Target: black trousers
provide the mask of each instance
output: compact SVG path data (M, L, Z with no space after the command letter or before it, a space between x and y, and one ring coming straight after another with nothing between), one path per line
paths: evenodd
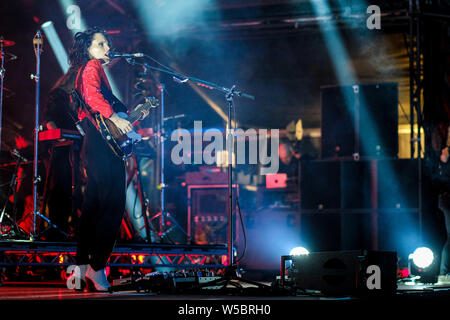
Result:
M439 195L439 209L444 213L445 225L446 225L447 239L442 250L440 270L440 274L444 275L450 273L450 192L446 192Z
M83 119L82 126L86 133L81 153L81 158L87 174L87 183L77 235L78 236L77 257L77 265L89 264L97 271L104 268L113 249L119 232L125 208L126 186L125 162L114 154L94 126L88 119Z

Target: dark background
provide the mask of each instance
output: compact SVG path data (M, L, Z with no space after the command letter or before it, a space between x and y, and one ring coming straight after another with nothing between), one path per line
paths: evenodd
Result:
M290 121L301 118L305 129L320 129L320 86L340 84L333 69L333 53L328 50L316 21L293 23L296 18L315 17L308 1L244 1L198 1L204 6L198 19L185 21L182 16L169 26L180 24L178 31L148 35L133 1L117 0L112 1L77 1L87 26L98 26L110 31L121 31L110 35L114 48L126 52L144 52L186 74L227 87L237 84L237 88L256 97L254 101L246 99L235 99L237 121L241 128L285 128ZM34 84L28 76L35 71L35 57L32 45L33 36L42 23L51 20L66 49L70 47L72 35L66 26L66 15L57 1L10 0L1 2L1 35L6 39L16 41L16 46L7 49L18 56L17 60L8 63L5 86L16 94L5 100L4 108L4 143L11 144L11 134L18 131L30 139L34 118ZM382 30L367 30L364 1L332 1L332 7L338 16L346 8L363 17L342 19L336 21L345 48L355 71L355 79L358 83L377 82L399 82L400 99L404 108L399 111L399 123L408 123L408 62L404 36L408 31L406 18L382 18ZM183 127L192 126L192 120L203 120L203 127L224 127L224 121L202 98L189 87L175 84L169 76L153 72L153 76L166 84L168 92L166 114L185 113L189 118ZM123 61L119 61L110 68L126 104L133 105L133 89L139 69L128 65ZM46 95L62 72L47 41L42 55L41 74L41 103L45 102ZM222 93L200 89L214 103L226 113L225 99ZM382 12L403 12L406 5L395 5L395 1L380 3ZM168 1L145 1L149 6L163 13ZM258 23L254 26L241 25L248 22Z

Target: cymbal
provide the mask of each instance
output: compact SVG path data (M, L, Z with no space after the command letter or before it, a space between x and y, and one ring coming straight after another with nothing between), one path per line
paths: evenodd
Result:
M7 47L14 46L15 44L15 42L10 40L6 40L2 38L0 38L0 46Z

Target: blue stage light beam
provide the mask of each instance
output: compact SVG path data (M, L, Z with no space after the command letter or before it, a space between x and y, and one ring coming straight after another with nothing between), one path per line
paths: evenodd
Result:
M183 54L187 53L191 46L196 44L183 41L181 46L177 41L183 34L195 32L196 28L205 23L205 8L214 4L217 0L203 0L193 1L177 0L163 1L133 0L133 4L149 40L154 43L163 42L170 45L172 54ZM213 101L208 95L196 85L189 82L188 84L207 104L216 113L226 122L228 122L228 117L218 104ZM213 47L210 55L219 54L220 48ZM183 73L181 69L173 63L171 66L177 72ZM212 15L211 10L207 15ZM235 125L234 120L231 126Z
M350 84L355 84L355 73L352 65L349 60L349 57L343 44L343 42L334 22L332 13L326 0L310 0L320 28L330 55L336 75L341 85Z
M358 82L357 77L349 56L344 45L344 43L336 25L329 5L326 0L310 0L320 28L325 41L334 70L336 76L340 85L350 85L355 86ZM360 128L361 144L361 150L368 149L364 142L372 140L381 141L376 126L371 120L364 124L364 128ZM352 98L353 94L347 94L345 91L343 94L347 108L353 118L355 109L352 107ZM360 101L360 107L359 111L361 115L370 111L363 107L367 105L363 92L359 91ZM368 115L365 119L371 119Z
M163 0L159 1L137 0L133 0L133 4L150 38L154 39L164 37L170 37L172 38L184 32L189 32L196 25L201 24L204 20L204 9L217 1L213 0L199 0L195 1L177 0L173 0L167 1Z
M55 29L52 21L47 21L41 25L42 28L56 57L61 68L64 74L67 72L69 68L68 57L67 53Z
M359 39L370 48L373 48L373 53L368 51L370 63L378 70L391 70L396 67L395 62L387 53L383 42L380 44L375 36L376 31L367 29L366 20L368 18L367 9L371 4L365 0L353 0L349 2L343 1L338 3L342 10L352 19L353 13L356 19L350 20L345 20L346 24L359 27L350 29L355 39ZM411 216L403 221L402 233L396 234L394 244L399 252L408 252L412 247L416 246L422 242L422 238L427 236L422 234L423 230L420 221L418 226L415 225L415 217ZM393 166L386 166L384 171L380 172L380 176L386 181L398 190L403 190L400 186L400 178ZM395 200L403 204L407 204L407 194L403 192ZM395 197L384 190L380 190L380 194L384 197ZM381 11L380 16L384 15ZM409 104L409 100L405 103ZM361 34L356 34L357 31ZM363 37L360 36L363 32Z

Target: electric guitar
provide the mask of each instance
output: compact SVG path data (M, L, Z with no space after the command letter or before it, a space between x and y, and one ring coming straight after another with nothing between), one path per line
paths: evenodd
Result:
M132 146L143 138L141 135L133 130L125 134L122 133L111 120L105 118L98 112L94 117L100 133L116 155L122 158L126 158L130 156L132 152ZM117 113L119 117L128 120L133 126L136 121L140 119L144 112L152 108L155 108L159 106L159 100L154 97L146 98L146 102L128 114L121 112Z

